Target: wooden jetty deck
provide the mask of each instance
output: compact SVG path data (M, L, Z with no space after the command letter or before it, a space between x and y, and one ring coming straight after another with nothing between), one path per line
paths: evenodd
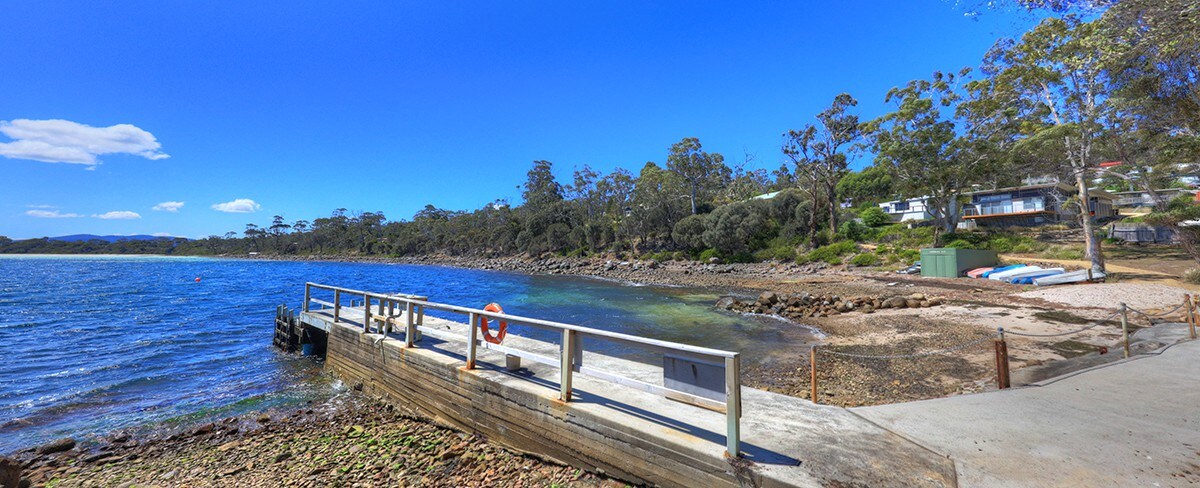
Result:
M310 283L306 290L306 309L297 313L281 309L278 315L295 317L296 326L309 329L299 337L325 341L326 367L351 385L362 385L363 392L519 449L635 482L664 486L824 486L835 484L873 486L955 486L954 463L845 410L741 386L740 354L537 319L431 302L424 296L373 293ZM483 340L479 324L482 319L550 331L559 341L546 341L510 334L500 343ZM647 364L591 351L600 340L636 348L661 357L662 363ZM332 299L316 298L314 294L334 295Z

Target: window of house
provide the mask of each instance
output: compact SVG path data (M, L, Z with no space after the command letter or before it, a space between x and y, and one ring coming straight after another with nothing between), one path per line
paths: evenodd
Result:
M903 202L898 202L893 205L893 212L903 212L909 210L910 205L909 202L905 201Z

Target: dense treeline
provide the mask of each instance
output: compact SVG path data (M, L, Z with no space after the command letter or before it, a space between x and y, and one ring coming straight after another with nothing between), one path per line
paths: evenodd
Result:
M498 201L468 213L427 206L408 220L387 220L382 212L349 213L340 208L327 217L290 222L279 216L263 228L250 223L243 232L186 241L61 244L50 241L0 242L0 252L120 252L141 247L170 253L210 255L255 252L289 255L342 254L395 256L440 253L487 256L554 253L575 255L671 253L739 260L792 258L799 252L863 234L856 226L883 223L874 203L896 197L925 197L937 229L952 233L960 217L958 209L966 191L1017 184L1023 176L1053 176L1076 187L1075 207L1087 241L1085 254L1099 270L1104 266L1097 233L1085 202L1095 181L1152 191L1172 182L1180 165L1200 159L1200 7L1187 0L1084 2L1104 12L1090 20L1071 14L1046 19L1018 39L999 39L978 68L935 73L927 79L914 80L883 94L892 111L870 120L860 120L853 95L840 93L810 124L782 133L780 169L772 172L728 164L722 154L707 151L697 138L686 138L668 147L664 164L647 162L635 173L621 168L603 175L584 165L566 183L556 180L551 161L536 161L527 174L520 206ZM1157 221L1172 225L1200 217L1197 206L1155 198ZM870 156L873 164L852 173L851 162ZM1184 244L1200 252L1200 230ZM1069 11L1074 2L1051 2L1052 9ZM1101 169L1099 162L1119 160L1123 165Z

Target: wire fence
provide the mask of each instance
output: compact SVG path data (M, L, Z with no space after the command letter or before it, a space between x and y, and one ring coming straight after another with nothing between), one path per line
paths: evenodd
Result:
M1040 339L1072 336L1083 333L1104 325L1113 325L1113 319L1119 318L1123 338L1124 354L1127 359L1131 354L1129 332L1129 317L1131 313L1141 316L1153 327L1155 319L1163 319L1174 316L1182 310L1188 327L1189 338L1193 340L1197 338L1197 329L1200 325L1200 313L1197 309L1197 301L1193 295L1186 294L1182 302L1170 310L1152 313L1130 307L1121 302L1117 309L1103 319L1092 321L1079 328L1057 333L1037 333L1007 330L1001 327L993 334L933 350L928 350L889 354L867 354L836 350L830 347L810 346L811 399L817 401L817 363L818 354L827 355L855 360L896 360L924 358L934 356L943 356L966 350L991 341L995 350L997 386L1002 389L1010 386L1006 335Z

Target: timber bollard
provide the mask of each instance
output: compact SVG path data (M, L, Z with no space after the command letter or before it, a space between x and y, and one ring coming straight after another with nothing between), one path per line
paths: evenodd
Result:
M1009 372L1009 362L1006 341L1005 342L1003 327L998 328L998 339L994 340L995 350L995 356L997 371L997 383L998 389L1007 389L1011 387Z
M1191 339L1197 339L1197 316L1195 312L1195 302L1191 294L1185 294L1185 305L1187 308L1187 317L1189 328L1189 334Z
M1128 306L1123 302L1119 304L1124 348L1124 358L1130 358L1131 354L1128 330Z
M810 348L810 372L811 394L811 399L814 404L818 404L817 391L817 382L816 345L812 345Z

